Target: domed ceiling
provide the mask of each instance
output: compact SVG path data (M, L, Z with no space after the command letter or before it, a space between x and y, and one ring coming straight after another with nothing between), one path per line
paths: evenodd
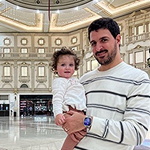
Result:
M94 20L101 17L108 17L117 18L131 13L140 9L149 8L149 0L0 0L0 32L48 32L52 33L53 32L71 32L76 30L87 26Z
M6 1L19 6L30 9L41 10L45 11L48 10L48 6L50 5L51 12L52 11L61 10L65 9L69 9L75 7L80 6L89 2L93 0L6 0Z

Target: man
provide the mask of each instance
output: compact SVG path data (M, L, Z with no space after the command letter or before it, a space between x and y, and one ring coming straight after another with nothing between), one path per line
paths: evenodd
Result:
M96 59L100 65L100 67L86 74L81 78L81 82L84 86L86 92L87 100L87 116L81 115L76 112L70 112L71 117L67 118L66 122L63 126L64 130L67 130L67 133L70 134L83 129L87 126L87 134L80 143L76 146L75 150L133 150L134 146L142 143L146 136L150 123L150 81L146 73L129 65L122 61L119 48L120 44L120 32L118 24L110 18L101 18L91 23L88 30L88 37L92 48L93 54Z

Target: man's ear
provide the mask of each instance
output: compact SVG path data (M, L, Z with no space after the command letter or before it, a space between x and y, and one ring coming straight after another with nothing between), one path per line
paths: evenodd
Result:
M118 44L120 45L121 37L121 35L119 33L116 37L117 43Z

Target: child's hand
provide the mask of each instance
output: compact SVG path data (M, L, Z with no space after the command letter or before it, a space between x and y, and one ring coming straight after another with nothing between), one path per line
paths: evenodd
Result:
M55 121L56 125L62 126L65 122L65 116L63 114L60 114L56 115Z

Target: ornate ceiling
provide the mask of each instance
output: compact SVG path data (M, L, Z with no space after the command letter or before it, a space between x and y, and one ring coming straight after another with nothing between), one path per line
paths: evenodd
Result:
M110 17L115 18L120 17L124 15L129 14L137 10L142 9L149 7L149 0L0 0L0 32L70 32L80 28L88 26L90 22L100 17Z

